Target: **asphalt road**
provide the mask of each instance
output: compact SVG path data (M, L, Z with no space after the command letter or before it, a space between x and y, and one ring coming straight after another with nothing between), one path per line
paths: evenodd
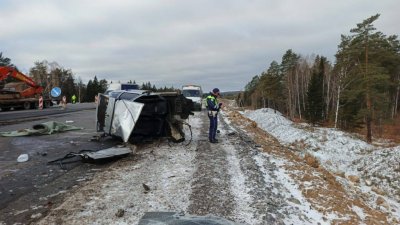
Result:
M63 157L68 153L83 150L98 150L108 148L120 143L107 137L99 142L90 140L98 134L95 130L95 112L94 103L86 104L68 105L66 110L54 108L38 110L0 112L0 132L18 130L31 127L36 124L51 121L64 122L69 121L71 125L81 127L85 129L49 135L20 137L0 137L0 223L12 224L19 223L26 224L35 219L33 215L41 216L46 215L47 211L61 203L66 192L77 187L79 183L91 179L95 173L106 169L114 161L104 161L100 163L84 163L80 157L76 157L69 160L61 166L57 164L48 164L49 161ZM17 163L17 157L22 154L28 154L29 158L27 162Z
M28 121L36 119L40 119L45 118L52 115L69 113L74 112L90 109L95 109L95 103L81 103L79 104L67 104L66 108L64 109L59 106L54 106L50 108L46 108L41 110L36 109L28 110L20 110L4 111L0 111L0 125L14 124L19 122Z

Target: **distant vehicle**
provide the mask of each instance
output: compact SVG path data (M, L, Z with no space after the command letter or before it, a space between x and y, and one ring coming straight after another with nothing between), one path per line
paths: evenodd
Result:
M201 86L197 85L183 85L182 88L182 94L187 98L192 100L194 104L194 110L196 110L201 111L202 107L202 96L203 94Z
M138 84L126 83L110 83L108 86L108 87L104 94L107 95L111 92L113 91L122 90L128 91L133 90L139 90L140 88Z

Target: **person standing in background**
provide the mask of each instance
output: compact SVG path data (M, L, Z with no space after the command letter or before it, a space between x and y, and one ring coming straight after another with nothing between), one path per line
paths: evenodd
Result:
M216 138L217 129L218 123L218 114L220 109L222 105L222 103L218 103L217 97L218 98L220 96L220 92L218 88L214 88L207 97L206 100L206 106L208 114L208 116L210 120L209 135L209 139L210 143L218 143L218 141Z
M75 104L76 102L77 97L74 95L72 95L71 100L72 104Z

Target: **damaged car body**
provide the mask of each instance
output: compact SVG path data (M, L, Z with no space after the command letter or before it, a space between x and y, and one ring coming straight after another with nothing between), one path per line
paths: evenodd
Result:
M154 93L142 90L126 91L113 91L108 95L98 94L96 128L98 132L103 132L108 135L119 137L125 142L137 142L151 138L166 137L175 142L181 142L185 140L185 135L183 131L183 126L190 115L192 115L193 102L177 92L172 92Z

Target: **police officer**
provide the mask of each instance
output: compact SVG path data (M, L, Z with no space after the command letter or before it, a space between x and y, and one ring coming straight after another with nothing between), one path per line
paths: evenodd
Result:
M212 143L218 143L218 141L216 138L216 136L218 121L217 119L218 113L222 105L222 103L218 103L217 99L220 94L220 92L218 88L214 88L207 97L206 100L206 107L208 111L208 116L210 120L209 135L209 141Z
M77 97L74 95L72 95L71 100L72 104L75 104L76 102Z

